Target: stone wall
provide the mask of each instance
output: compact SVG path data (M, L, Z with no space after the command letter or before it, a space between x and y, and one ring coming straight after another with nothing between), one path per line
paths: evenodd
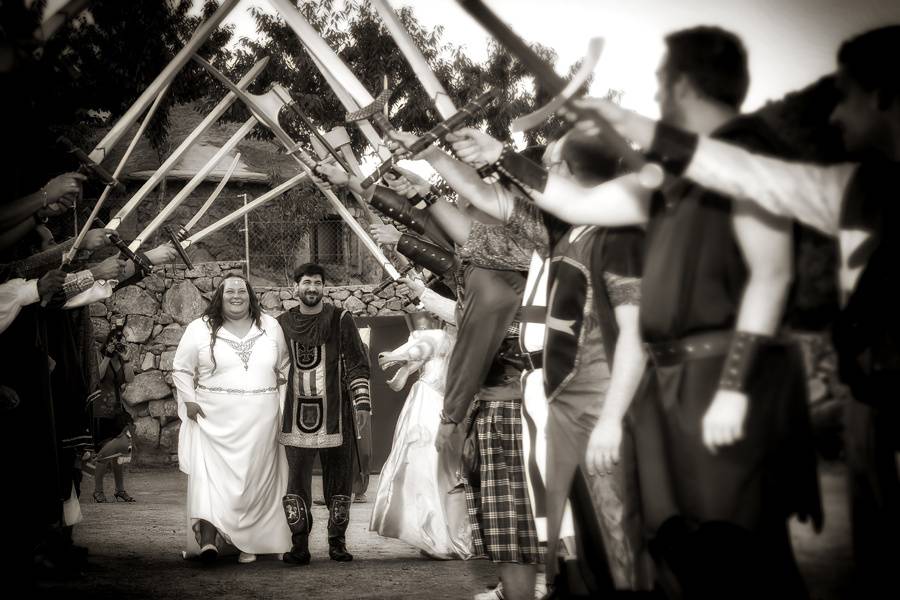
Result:
M163 266L137 284L119 289L107 301L91 305L91 315L97 341L102 344L110 330L112 317L120 315L125 317L124 333L129 347L129 355L136 377L124 389L123 400L135 423L133 462L140 464L165 464L177 462L177 446L180 423L173 394L171 372L175 351L186 325L203 313L221 279L230 274L243 274L243 261L199 263L192 271L180 264ZM372 294L373 285L325 287L325 301L341 306L355 315L366 316L401 314L414 310L413 305L402 308L402 297L396 296L396 287L392 284L377 295ZM298 304L290 288L255 288L265 312L276 316Z

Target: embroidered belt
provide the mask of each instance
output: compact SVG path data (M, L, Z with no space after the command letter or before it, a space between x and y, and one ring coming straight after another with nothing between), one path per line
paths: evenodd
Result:
M198 384L197 388L212 392L221 393L246 394L257 394L274 392L279 389L276 387L270 387L246 390L242 389L214 387L208 387L201 384Z

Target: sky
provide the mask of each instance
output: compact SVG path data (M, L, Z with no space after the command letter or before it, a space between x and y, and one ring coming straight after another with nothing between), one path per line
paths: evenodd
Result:
M673 30L698 25L719 25L740 35L747 47L750 63L751 85L744 109L752 110L793 90L801 88L833 70L836 52L842 40L876 26L900 23L900 2L895 0L486 0L487 4L523 38L553 48L559 56L557 70L562 74L584 54L591 37L604 37L604 53L595 71L591 92L600 95L610 88L624 91L623 105L650 116L657 116L655 71L663 54L663 36ZM394 7L411 6L422 25L444 27L443 40L463 47L476 62L486 57L488 34L462 10L454 0L388 0ZM236 37L256 35L254 23L248 11L252 5L271 11L267 0L243 0L229 19L236 27Z

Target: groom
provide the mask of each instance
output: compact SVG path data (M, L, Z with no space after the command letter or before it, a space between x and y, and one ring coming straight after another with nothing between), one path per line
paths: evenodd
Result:
M285 447L289 469L288 489L282 502L292 534L292 550L282 556L285 563L305 566L310 560L308 540L312 524L310 508L313 462L318 453L322 465L324 496L329 509L328 534L330 559L337 561L350 561L354 558L345 547L345 534L349 520L352 482L352 453L357 431L363 431L369 421L371 410L368 356L350 312L322 302L325 272L321 264L305 263L294 270L295 292L300 301L298 306L282 314L279 318L291 355L291 365L279 440Z

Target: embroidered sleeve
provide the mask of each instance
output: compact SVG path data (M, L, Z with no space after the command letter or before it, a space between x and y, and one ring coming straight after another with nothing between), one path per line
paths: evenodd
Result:
M59 268L63 255L73 245L74 239L73 238L51 247L48 249L11 264L16 276L26 279L38 279L51 270Z
M4 331L13 321L23 307L38 301L37 280L13 279L0 285L0 332Z
M636 277L631 277L623 276L608 272L604 272L604 279L611 303L613 307L625 305L639 305L641 296L641 279Z
M354 407L358 410L372 411L369 383L370 369L367 349L363 343L356 325L351 314L345 312L340 319L342 359L345 371L344 375Z
M351 381L349 385L350 395L355 409L365 411L371 412L372 407L371 403L370 386L368 379L358 378Z
M177 392L176 397L178 408L178 414L183 422L187 421L186 402L195 402L196 394L196 377L199 353L199 337L208 330L203 322L198 319L188 325L178 345L173 362L172 378Z

